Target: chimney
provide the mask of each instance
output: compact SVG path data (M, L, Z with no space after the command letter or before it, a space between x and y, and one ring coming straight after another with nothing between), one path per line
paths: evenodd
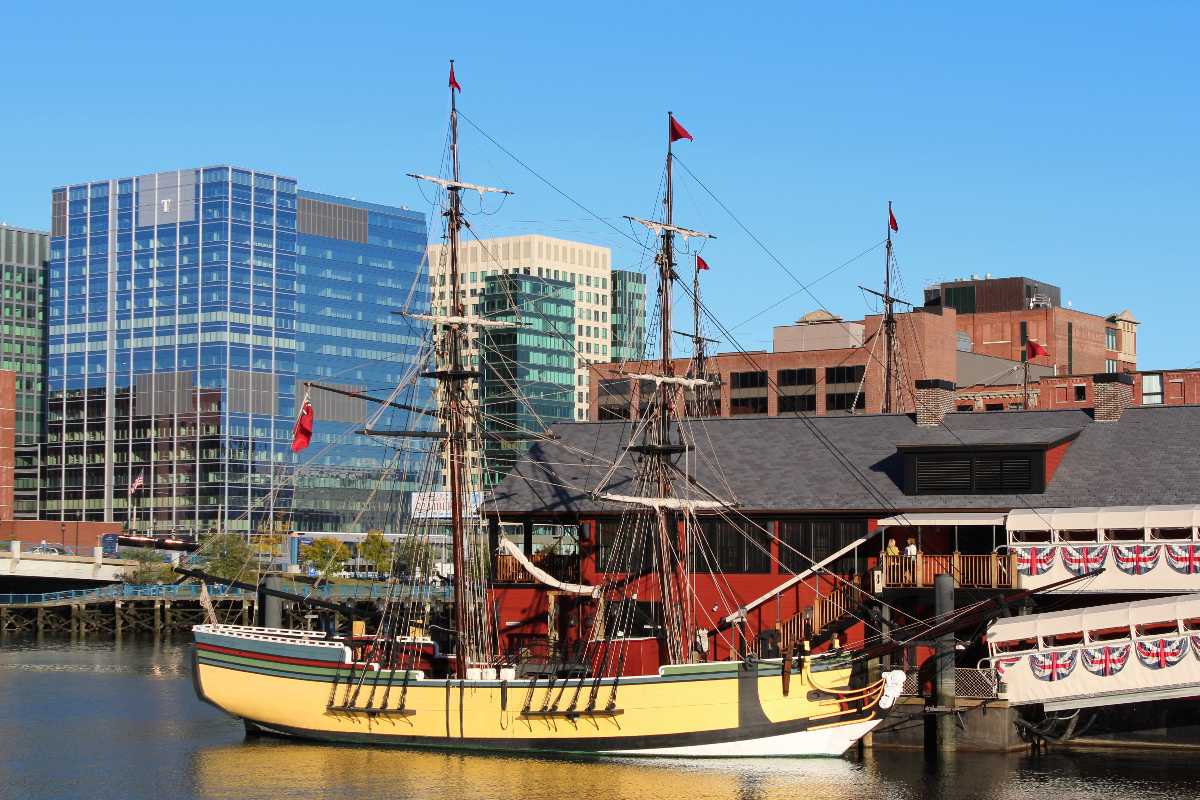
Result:
M1095 398L1094 419L1098 422L1114 422L1120 419L1124 411L1132 405L1133 397L1133 376L1129 373L1101 373L1093 376L1093 381Z
M946 414L953 410L955 406L955 383L942 379L922 379L916 381L916 414L918 426L933 426L941 424Z

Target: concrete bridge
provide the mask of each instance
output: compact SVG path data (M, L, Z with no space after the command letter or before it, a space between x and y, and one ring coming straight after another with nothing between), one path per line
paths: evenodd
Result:
M0 550L0 579L9 578L39 579L61 581L116 582L121 580L125 571L136 566L137 562L125 559L105 558L101 547L95 547L91 556L61 555L23 552L21 542L13 540L8 549Z

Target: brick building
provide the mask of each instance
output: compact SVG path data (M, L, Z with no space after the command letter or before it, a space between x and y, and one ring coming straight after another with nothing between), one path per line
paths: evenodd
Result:
M1134 371L1125 373L1130 379L1131 402L1133 406L1188 405L1200 404L1200 369L1180 369L1182 370ZM1097 405L1096 386L1113 373L1046 375L1032 379L1029 388L1030 408L1042 410L1072 409L1094 409ZM957 389L956 410L963 411L999 410L1020 401L1023 389L1019 383L1007 382L1002 385L964 385Z
M706 369L720 395L712 399L715 416L767 415L861 411L876 413L882 408L884 373L883 315L870 315L859 321L844 321L825 312L813 312L792 325L775 327L772 352L722 353L707 358ZM955 310L938 307L898 315L897 336L899 359L893 409L911 413L915 408L914 384L916 380L935 379L954 382L957 372ZM655 371L658 362L647 361L595 365L589 406L591 420L629 418L630 410L642 403L640 383L626 375ZM688 373L689 357L674 360L674 372L680 375Z
M936 381L954 388L954 409L962 411L1016 410L1025 407L1023 377L1029 369L1029 408L1092 407L1052 400L1063 392L1050 380L1059 374L1073 376L1136 371L1136 320L1128 310L1105 317L1062 307L1059 287L1025 278L988 278L942 283L925 291L925 305L897 315L897 358L893 411L913 413L917 381ZM846 321L821 310L774 330L772 351L710 355L706 367L715 385L710 415L722 416L880 412L883 406L885 352L882 314L870 315L859 321ZM589 418L593 421L624 418L641 405L641 385L630 374L657 372L657 361L597 365L590 387ZM1191 397L1173 373L1171 378L1147 378L1152 396ZM1027 342L1038 342L1048 353L1025 362ZM689 372L689 358L675 359L675 375ZM1141 405L1142 384L1139 378L1134 401ZM1079 390L1071 387L1067 395L1073 399Z
M925 306L953 307L957 312L956 321L972 352L1018 361L1023 359L1028 341L1035 341L1048 351L1048 355L1035 358L1032 363L1056 367L1059 372L1077 374L1128 371L1136 370L1136 330L1138 322L1128 310L1104 317L1061 306L1061 290L1053 285L1023 277L1001 278L986 277L945 282L925 290Z

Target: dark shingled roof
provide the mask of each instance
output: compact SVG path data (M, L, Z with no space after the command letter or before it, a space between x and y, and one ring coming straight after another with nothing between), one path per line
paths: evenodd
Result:
M1095 423L1089 413L1077 410L948 414L942 427L919 427L911 415L713 418L688 424L697 448L690 456L698 482L724 500L731 495L744 511L881 512L951 509L1008 510L1015 508L1177 504L1200 502L1200 405L1129 408L1118 422ZM621 512L627 506L591 499L593 489L615 494L643 494L632 485L631 453L603 488L598 485L631 433L629 422L562 423L553 428L558 440L535 444L497 488L488 507L505 514L581 514ZM1044 493L1023 495L905 495L902 490L902 460L898 446L943 445L957 437L973 447L1010 443L1015 447L1051 444L1076 434Z

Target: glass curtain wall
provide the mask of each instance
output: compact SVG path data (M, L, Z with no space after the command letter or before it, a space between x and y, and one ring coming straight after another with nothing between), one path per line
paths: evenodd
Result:
M430 291L422 261L428 240L424 213L301 190L299 207L297 394L302 399L307 381L387 399L416 408L433 409L430 381L418 378L423 343L427 338L429 324L401 316L398 311L429 313ZM367 437L356 432L369 425L372 430L435 429L434 417L312 388L308 389L316 420L312 445L297 458L293 526L298 531L394 532L411 492L421 483L425 444L402 438Z
M481 335L481 406L487 465L485 481L489 486L499 482L528 447L532 437L546 430L553 423L573 419L575 370L575 288L568 282L518 274L487 276L483 300L484 316L514 323L513 328L485 328Z
M295 349L296 181L266 173L221 166L177 171L63 187L52 192L52 230L48 288L47 442L42 468L42 505L45 518L121 521L136 529L161 531L260 530L290 504L292 462L289 447L295 412Z

